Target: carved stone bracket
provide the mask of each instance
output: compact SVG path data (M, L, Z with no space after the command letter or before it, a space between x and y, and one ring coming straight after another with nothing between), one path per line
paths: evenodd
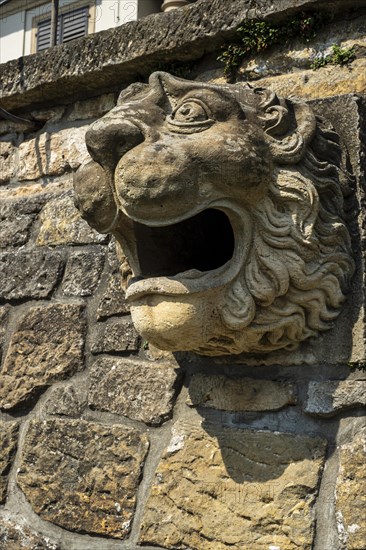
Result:
M284 99L269 90L251 87L243 83L222 86L184 80L159 72L151 75L149 84L135 83L122 92L116 107L88 128L86 142L93 161L76 175L75 184L77 205L90 224L99 231L114 234L126 255L133 274L129 281L127 295L135 325L144 338L160 348L174 351L190 350L207 355L239 353L266 353L280 349L293 350L301 342L331 327L339 313L354 271L354 264L344 205L352 183L344 166L345 159L337 134L331 125L315 114L309 105Z

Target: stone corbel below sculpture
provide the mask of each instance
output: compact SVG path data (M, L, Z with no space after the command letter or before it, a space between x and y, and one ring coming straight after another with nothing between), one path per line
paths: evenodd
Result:
M349 192L349 183L342 167L342 155L338 136L331 126L316 116L308 105L281 98L269 90L253 88L246 84L216 85L182 80L158 71L150 76L149 84L134 83L121 93L117 106L90 127L85 138L93 161L77 173L75 180L76 203L84 218L98 231L115 235L128 259L132 272L127 292L134 324L144 338L159 348L174 351L190 350L205 355L265 353L280 349L294 350L301 341L330 328L339 313L354 270L350 238L345 221L344 198Z

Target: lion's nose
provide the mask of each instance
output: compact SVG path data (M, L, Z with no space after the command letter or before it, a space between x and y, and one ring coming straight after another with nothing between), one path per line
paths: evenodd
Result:
M144 140L143 134L137 126L127 119L118 118L118 112L112 117L110 116L104 117L92 124L86 133L85 141L89 152L92 158L102 166L114 172L114 170L121 157L128 151L140 143Z

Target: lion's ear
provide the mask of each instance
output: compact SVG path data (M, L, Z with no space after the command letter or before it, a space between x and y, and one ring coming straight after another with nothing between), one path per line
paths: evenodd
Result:
M307 104L294 102L277 97L273 92L261 90L257 90L261 97L258 107L259 113L259 117L263 124L265 133L272 153L278 163L291 164L297 163L302 157L308 144L313 138L316 128L316 120L315 115L312 110Z

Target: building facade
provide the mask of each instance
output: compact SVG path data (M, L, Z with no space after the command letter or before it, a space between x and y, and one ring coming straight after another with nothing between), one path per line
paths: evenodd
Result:
M59 7L57 42L60 44L90 34L119 26L130 21L134 21L153 13L161 13L162 5L162 0L60 0ZM49 47L51 19L51 2L45 2L38 0L3 0L0 4L0 59L1 63L40 51Z

